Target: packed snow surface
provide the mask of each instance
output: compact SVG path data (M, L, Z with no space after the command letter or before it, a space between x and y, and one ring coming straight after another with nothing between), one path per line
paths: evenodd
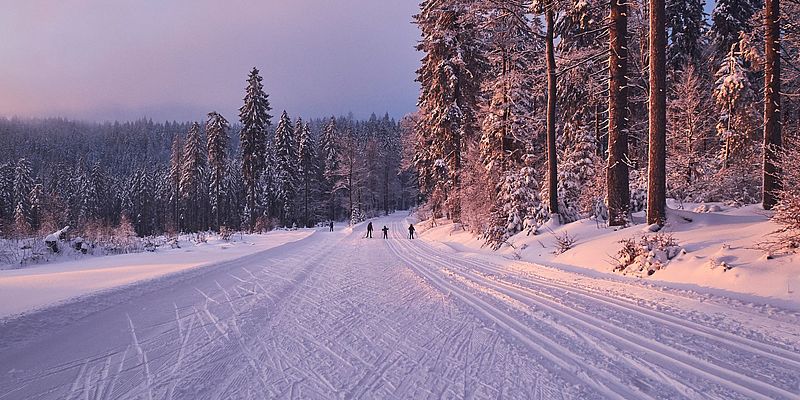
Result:
M389 227L390 240L364 238L363 225L334 232L318 231L299 240L234 259L84 297L0 322L0 399L102 399L423 398L552 399L645 398L796 399L800 394L800 313L777 304L755 304L721 293L684 290L577 269L548 267L478 253L433 241L434 232L423 232L420 239L407 239L408 220L398 214L372 221L375 228Z
M181 247L173 249L160 249L156 252L148 252L102 257L78 256L74 261L28 266L22 269L8 270L0 270L0 319L12 315L103 290L161 277L216 262L238 258L244 255L260 251L302 238L310 234L310 231L276 231L263 235L236 235L227 242L215 237L207 242L196 243L186 240L180 242Z

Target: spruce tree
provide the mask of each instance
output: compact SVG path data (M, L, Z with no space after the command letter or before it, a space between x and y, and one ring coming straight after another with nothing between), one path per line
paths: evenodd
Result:
M730 52L733 45L736 45L742 32L749 33L752 29L750 21L755 12L763 6L763 0L717 0L711 15L712 24L710 31L710 35L716 47L717 54L721 57L723 57Z
M297 151L295 139L295 129L285 109L280 118L275 134L274 144L275 148L275 162L278 196L277 201L279 209L281 222L284 226L290 226L294 222L295 214L295 210L294 203L296 199L297 167Z
M206 172L206 153L203 144L200 126L198 123L193 123L188 132L184 148L181 181L180 179L181 196L184 203L183 216L184 225L189 231L193 232L204 229L203 218L203 201L205 198L205 193L204 180Z
M271 109L267 94L263 91L262 78L255 66L249 76L243 105L240 109L240 116L241 129L240 133L242 164L242 173L246 194L246 206L247 224L250 229L254 228L256 217L262 212L257 200L259 196L258 189L259 179L265 168L265 163L267 136L267 132L272 116L268 113Z
M183 156L183 142L180 135L176 134L173 139L170 158L169 181L171 190L169 201L172 212L172 222L176 231L180 232L181 228L180 218L181 214L181 199L180 181L182 176Z
M704 38L706 26L703 0L666 0L665 9L666 15L667 49L666 60L669 71L683 71L686 65L698 66L701 62L704 46Z
M317 156L309 125L301 122L302 126L295 126L299 136L299 161L300 187L302 191L303 226L308 227L313 226L313 198L316 182L315 178L318 176L317 161Z
M31 209L30 200L30 195L34 185L31 163L26 158L20 158L16 165L14 179L14 190L15 218L17 218L17 214L22 213L25 218L28 222L28 227L30 223L30 213Z
M471 18L470 2L466 0L443 2L432 0L425 0L420 4L421 12L414 18L422 32L422 39L417 49L425 53L417 80L422 85L418 104L420 119L417 134L419 138L419 155L415 163L422 176L427 177L422 188L431 199L434 209L445 208L449 217L456 221L460 220L462 158L468 143L477 139L478 129L477 117L482 83L486 66L478 21ZM434 172L441 165L445 170L443 175ZM432 195L435 191L443 194L439 200Z
M219 230L223 224L223 216L224 198L226 194L225 187L227 160L226 161L229 139L228 132L229 126L228 122L223 116L216 112L210 112L206 123L208 162L210 179L209 182L209 192L214 220L214 227Z
M325 126L320 141L320 155L322 159L323 176L325 180L325 194L328 200L328 217L331 221L336 219L335 211L336 209L336 185L339 178L337 172L339 168L338 163L339 152L338 145L339 136L335 118L331 117L329 121Z

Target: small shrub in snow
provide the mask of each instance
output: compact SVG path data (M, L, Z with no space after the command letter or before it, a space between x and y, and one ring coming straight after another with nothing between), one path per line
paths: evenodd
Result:
M614 270L626 274L630 274L638 276L649 276L663 268L683 250L671 235L665 234L656 234L654 235L643 235L639 239L631 238L620 241L623 246L618 252L615 260L616 264Z
M562 254L569 250L573 248L577 242L577 237L570 235L568 231L564 231L563 234L556 234L555 236L557 248L554 254Z
M233 230L225 226L221 226L219 232L220 238L224 241L230 241L232 236L234 232ZM320 226L320 223L316 225Z

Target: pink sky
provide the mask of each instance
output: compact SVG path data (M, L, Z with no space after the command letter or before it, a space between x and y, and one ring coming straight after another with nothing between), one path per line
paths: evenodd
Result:
M92 120L134 119L145 116L158 120L197 120L213 109L221 112L230 120L236 120L247 73L254 65L260 69L274 108L310 117L353 112L358 116L387 112L396 117L413 110L418 87L413 81L420 56L413 48L419 34L410 22L418 4L413 0L230 0L222 1L200 0L29 0L5 2L0 18L0 116L56 116Z

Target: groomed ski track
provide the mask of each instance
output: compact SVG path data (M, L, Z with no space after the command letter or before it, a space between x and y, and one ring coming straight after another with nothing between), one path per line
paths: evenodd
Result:
M246 257L80 299L9 320L0 321L0 399L380 399L387 398L432 399L598 399L607 398L630 399L800 399L800 315L794 311L750 306L734 299L660 287L647 283L605 279L497 258L493 259L455 252L421 239L408 240L404 214L374 220L375 239L365 239L363 229L316 232L307 238ZM390 227L390 240L380 239L380 227Z

